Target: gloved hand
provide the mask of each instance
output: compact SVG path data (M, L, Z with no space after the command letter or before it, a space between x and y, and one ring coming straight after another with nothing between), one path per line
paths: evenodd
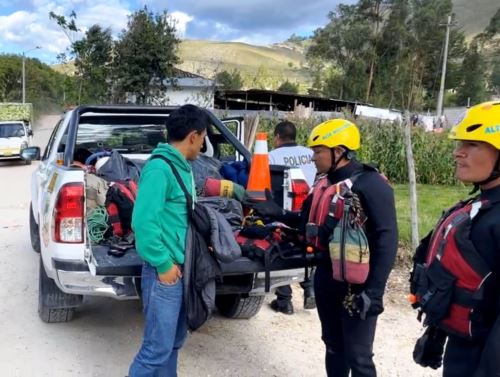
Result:
M354 296L353 306L353 310L358 314L359 314L360 318L364 320L371 306L371 300L365 292L366 291L364 291L359 294Z
M424 367L430 367L433 369L438 369L442 364L444 347L447 336L445 332L433 326L429 326L421 337L417 341L413 353L414 362Z
M274 200L272 195L269 189L266 189L265 192L266 200L258 200L248 197L244 199L243 203L247 206L253 208L255 212L259 215L263 217L273 218L277 218L285 214L285 210L278 205Z

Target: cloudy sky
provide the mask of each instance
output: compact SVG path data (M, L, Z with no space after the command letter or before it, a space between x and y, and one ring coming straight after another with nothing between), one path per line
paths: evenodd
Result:
M48 63L56 63L56 55L65 50L69 43L67 37L48 16L50 11L67 16L73 9L77 15L77 26L84 30L95 23L111 28L115 38L126 25L128 14L146 5L153 11L161 11L165 8L175 19L179 35L183 38L247 42L253 44L264 45L285 40L293 33L300 35L310 35L316 28L324 25L327 21L327 14L340 2L352 2L352 0L308 0L176 0L168 1L154 0L150 1L138 0L0 0L0 53L21 53L40 45L40 49L27 52L27 55L36 57Z

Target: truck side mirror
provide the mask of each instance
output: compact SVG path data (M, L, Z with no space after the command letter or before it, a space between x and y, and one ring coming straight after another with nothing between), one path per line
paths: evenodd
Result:
M34 134L32 130L33 129L28 129L28 136L33 136Z
M34 147L30 147L24 148L21 152L21 156L23 159L27 161L40 160L40 148L36 146Z

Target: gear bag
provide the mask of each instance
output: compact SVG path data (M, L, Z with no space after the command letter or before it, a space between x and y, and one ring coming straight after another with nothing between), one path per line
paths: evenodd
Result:
M368 241L364 227L366 218L358 196L352 190L355 181L367 171L378 171L371 166L363 165L368 168L350 177L350 178L330 186L326 176L319 180L313 188L313 196L309 220L306 226L306 241L319 250L325 250L319 239L319 227L326 223L327 217L331 218L335 224L329 238L328 250L332 264L334 280L355 284L363 284L367 279L369 272L369 261L370 257Z
M483 338L487 333L487 328L476 311L482 301L484 284L491 277L491 270L477 251L471 240L470 233L473 221L480 212L488 209L492 203L474 198L467 201L461 202L446 212L439 221L434 231L422 240L414 256L414 264L410 280L410 289L413 300L412 306L420 310L419 319L422 312L426 315L424 325L436 326L451 334L468 339L474 339Z
M260 260L264 264L265 278L265 291L266 293L270 291L270 277L271 267L274 261L278 258L287 259L287 257L279 244L283 241L281 232L279 228L275 228L264 226L254 225L245 227L235 233L236 241L240 246L242 251L242 255L251 259Z
M136 196L137 194L137 183L131 180L127 180L120 182L113 182L108 189L106 196L105 206L108 213L109 222L114 236L123 237L127 236L132 231L131 226L132 214Z

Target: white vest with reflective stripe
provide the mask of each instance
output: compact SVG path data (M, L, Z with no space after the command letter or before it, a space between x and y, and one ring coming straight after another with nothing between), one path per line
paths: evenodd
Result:
M303 172L310 187L313 185L316 173L316 168L312 160L313 151L307 147L301 146L284 146L275 149L269 152L269 160L270 164L283 165L290 167L300 167Z

